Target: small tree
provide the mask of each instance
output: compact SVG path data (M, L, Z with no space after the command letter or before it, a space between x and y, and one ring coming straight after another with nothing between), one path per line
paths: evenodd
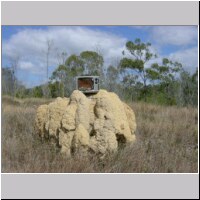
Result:
M56 56L58 61L58 65L64 65L68 55L67 52L63 51L61 52L57 52L57 55Z
M107 68L106 79L106 86L108 90L113 92L117 92L117 88L116 88L118 83L119 73L118 69L115 67L111 65Z
M84 68L84 72L85 74L94 75L102 76L103 74L103 66L104 60L103 62L103 57L97 53L93 51L85 51L80 54L80 57L82 60Z
M180 104L185 106L188 105L197 106L198 104L198 73L197 68L195 72L195 73L191 75L188 71L187 73L184 69L181 73L180 80L180 95L178 99Z
M11 71L13 75L12 74L13 82L13 99L16 95L17 89L17 72L19 65L20 57L19 55L15 55L17 56L10 57Z
M46 58L46 84L44 86L44 92L46 97L49 97L49 89L48 85L49 79L49 57L52 50L53 44L53 40L47 39L46 42L46 48L45 52Z
M132 73L136 75L137 75L137 79L136 84L142 83L143 87L144 98L146 102L146 95L147 91L146 89L148 76L147 73L148 73L146 67L145 69L145 64L149 62L152 58L156 57L155 53L154 55L150 48L151 44L149 43L142 43L140 39L136 39L134 42L130 41L129 40L126 44L126 49L130 55L129 57L125 57L120 61L120 65L122 69L128 70L132 75ZM122 54L125 55L125 51L123 51Z
M43 93L42 88L41 86L36 86L32 89L32 93L33 97L39 98L43 97Z
M2 94L13 95L14 91L12 90L14 89L13 86L14 85L13 82L14 78L13 77L13 72L12 68L8 67L6 67L4 68L3 66L2 71L2 82L1 80L2 86Z
M80 75L82 75L84 71L84 64L81 58L79 58L81 57L74 54L72 54L72 55L68 57L65 63L66 68L67 66L67 71L69 76L74 77Z
M67 67L64 65L59 65L58 68L56 68L52 74L51 78L49 78L53 81L57 82L59 85L59 96L64 97L65 95L65 91L64 93L65 89L65 82L68 72Z
M178 80L180 76L180 73L183 71L182 64L177 62L173 62L166 58L163 58L162 63L161 65L160 65L156 63L152 64L151 67L146 70L148 77L150 81L156 81L157 84L159 84L159 92L163 92L168 103L171 104L176 104L176 102L175 101L178 89Z
M60 65L56 68L52 74L51 79L51 83L56 82L59 84L60 96L69 95L75 88L75 84L74 80L75 77L83 74L84 69L83 62L80 57L74 54L67 58L64 64ZM66 88L65 86L66 84Z

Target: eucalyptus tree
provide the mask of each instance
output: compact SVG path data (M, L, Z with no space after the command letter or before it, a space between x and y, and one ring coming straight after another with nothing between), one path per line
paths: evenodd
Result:
M83 63L84 67L84 73L90 75L95 75L102 76L103 70L103 64L104 62L103 57L96 52L92 51L83 51L80 55L80 57Z
M70 94L75 88L75 77L83 74L84 69L83 64L83 62L80 57L74 54L72 54L67 58L63 64L58 65L58 66L53 72L51 78L51 82L56 84L57 82L59 89L60 93L59 96L61 96L70 95ZM57 87L52 85L52 88L54 89Z
M14 55L10 57L9 58L11 67L12 79L13 91L12 89L13 93L13 99L16 95L17 89L18 89L17 82L17 72L18 70L21 57L19 54L15 54L17 55Z
M181 72L180 81L180 95L178 101L179 99L179 104L184 106L188 105L197 106L198 104L198 71L196 68L196 71L192 74L184 70Z
M179 85L180 74L183 72L182 64L178 62L174 62L170 60L167 58L163 58L162 63L162 64L155 63L151 65L151 67L146 70L149 80L152 81L150 80L156 81L157 85L159 85L159 92L161 92L165 95L165 99L167 100L169 104L176 104L176 97Z
M138 80L134 80L137 85L142 83L142 89L144 94L145 100L146 102L147 85L148 75L148 71L146 67L145 66L150 60L156 57L156 54L154 54L151 48L151 43L145 43L141 42L141 40L137 38L134 42L132 41L128 41L126 44L126 51L123 51L122 54L127 57L122 58L120 62L120 66L123 72L125 72L123 70L131 72L127 75L130 76L130 73L135 75L135 78L133 78ZM126 53L127 51L127 55L125 55Z
M118 93L117 87L118 85L119 72L118 68L112 65L111 65L107 68L106 79L106 88L110 91Z

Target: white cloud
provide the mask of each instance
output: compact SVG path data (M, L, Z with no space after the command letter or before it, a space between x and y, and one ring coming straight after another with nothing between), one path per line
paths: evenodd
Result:
M172 53L168 56L171 60L180 62L183 65L184 69L188 71L189 72L194 73L194 72L198 66L198 48L196 47L192 47L194 48L190 48L188 49L182 50Z
M19 67L20 65L21 69L26 69L24 70L29 69L35 68L34 67L33 63L26 61L22 61L19 63Z
M122 48L123 50L126 40L126 39L113 34L104 32L99 30L93 30L88 28L82 27L49 27L46 29L35 29L29 28L20 30L15 34L8 40L2 42L2 47L3 59L7 59L12 58L16 56L20 57L19 67L21 70L25 70L29 73L40 74L45 73L46 67L46 58L45 53L47 49L47 40L53 40L53 47L50 56L50 60L49 62L52 67L55 68L58 62L56 55L56 51L66 51L69 55L74 53L78 54L83 51L88 50L95 50L97 46L100 47L101 52L103 55L106 63L108 64L110 59L121 56Z
M170 55L164 55L158 54L158 57L150 60L146 65L146 67L150 67L153 63L157 63L161 65L162 63L163 58L167 58L174 62L180 62L185 70L193 74L198 66L198 48L196 47L191 47L193 48L188 48L183 50L179 50L169 54Z
M177 46L194 44L197 42L198 34L198 30L196 26L156 26L152 28L150 32L152 39L157 43L161 45L175 45Z
M106 66L118 62L122 56L122 52L125 48L126 38L110 33L95 29L97 30L81 27L66 27L48 27L44 29L38 29L30 28L19 30L16 34L12 35L8 40L2 40L2 54L3 61L7 60L8 63L10 57L11 58L19 56L20 58L19 65L19 69L22 73L21 77L26 84L31 86L39 84L45 80L46 66L46 57L45 53L47 48L47 40L53 40L53 48L50 55L49 65L50 63L50 73L57 66L58 62L56 55L58 51L65 51L70 55L74 53L78 54L83 51L100 49L103 55ZM180 50L165 56L163 56L181 62L185 68L192 72L197 66L197 62L198 54L197 47L189 48L187 45L197 44L197 28L193 26L160 26L154 27L141 27L141 32L144 28L152 38L153 47L151 46L152 53L161 54L162 45L176 45L178 49L184 47L184 50ZM147 67L154 62L161 62L162 58L160 54L159 58L150 61L146 66Z

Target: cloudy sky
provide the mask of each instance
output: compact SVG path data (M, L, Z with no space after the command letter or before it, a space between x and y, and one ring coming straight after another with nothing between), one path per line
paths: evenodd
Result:
M49 60L50 70L49 75L55 69L59 62L58 55L61 52L67 52L68 55L73 54L78 54L83 51L88 50L99 50L103 54L105 62L105 66L116 63L122 56L122 52L125 48L126 41L130 40L134 41L136 38L140 38L144 42L150 42L152 45L152 49L158 56L158 58L150 62L160 62L164 56L175 61L181 62L186 70L192 73L194 72L198 65L198 30L197 26L2 26L2 67L10 67L12 61L19 57L19 63L17 72L17 76L26 86L31 87L45 82L47 41L52 41L52 46L50 54L51 59Z

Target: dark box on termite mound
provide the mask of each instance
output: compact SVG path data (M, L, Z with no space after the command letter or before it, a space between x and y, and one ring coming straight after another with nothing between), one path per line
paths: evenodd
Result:
M87 94L92 93L97 93L99 90L99 76L77 76L76 79L76 89L82 91L82 92Z

